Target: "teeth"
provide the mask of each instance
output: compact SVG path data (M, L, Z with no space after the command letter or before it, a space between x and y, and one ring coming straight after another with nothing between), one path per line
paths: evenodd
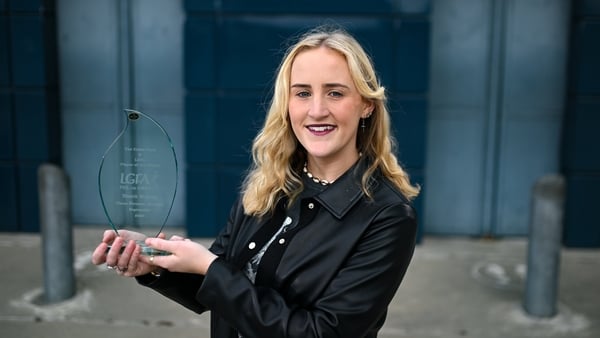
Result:
M325 131L334 129L334 127L332 126L311 126L310 129L317 132L323 132Z

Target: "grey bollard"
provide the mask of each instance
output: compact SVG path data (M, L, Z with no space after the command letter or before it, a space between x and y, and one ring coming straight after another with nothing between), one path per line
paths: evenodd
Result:
M41 227L42 231L42 249L44 276L44 301L48 303L56 303L73 297L76 291L73 263L73 239L70 218L70 196L68 178L62 169L52 164L43 164L38 169L38 185Z
M538 180L533 189L531 219L529 237L527 274L525 294L523 306L527 314L536 317L551 317L557 314L557 299L559 272L565 193L565 179L559 175L547 175Z

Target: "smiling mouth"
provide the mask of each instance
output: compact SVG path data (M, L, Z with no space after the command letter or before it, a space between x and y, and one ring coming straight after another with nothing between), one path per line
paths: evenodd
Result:
M335 127L331 125L309 125L311 126L307 126L307 129L313 133L318 134L324 134L329 132L335 129Z

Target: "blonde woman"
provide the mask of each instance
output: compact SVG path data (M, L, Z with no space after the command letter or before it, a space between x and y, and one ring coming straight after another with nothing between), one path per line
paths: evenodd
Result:
M139 283L153 289L196 312L211 311L212 321L211 334L212 338L263 337L374 337L385 321L387 308L402 280L413 254L417 224L415 212L410 203L420 190L411 182L394 155L384 88L379 84L370 58L355 39L343 30L320 27L307 33L289 48L278 70L271 104L263 127L252 144L253 165L246 178L239 198L233 207L227 223L210 248L180 237L146 239L146 245L171 252L170 256L153 257L141 256L135 241L129 241L121 254L118 249L134 234L126 233L118 237L108 230L93 255L92 262L115 267L121 275L137 278ZM106 253L109 243L113 247Z

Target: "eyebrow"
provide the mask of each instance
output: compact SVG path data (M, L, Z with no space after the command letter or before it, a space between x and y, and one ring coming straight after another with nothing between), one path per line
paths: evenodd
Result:
M340 87L344 88L349 89L350 87L344 84L338 83L327 83L322 86L325 88L333 88ZM291 85L291 88L311 88L311 85L307 84L297 83Z

